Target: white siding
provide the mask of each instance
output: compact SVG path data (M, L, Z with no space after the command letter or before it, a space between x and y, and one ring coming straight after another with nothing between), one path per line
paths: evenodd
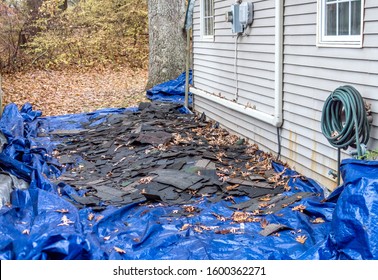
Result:
M313 176L328 184L327 180L320 177L328 178L327 174L329 169L336 169L336 150L330 146L321 132L320 123L321 113L324 101L333 90L342 85L348 84L354 86L368 102L372 103L374 112L378 112L378 97L377 93L378 85L378 31L377 27L378 21L378 1L366 0L364 36L363 48L359 49L347 48L316 48L317 0L285 0L284 22L284 123L282 136L283 154L289 162L296 165L300 164L304 166L303 172L307 174L307 168L312 170ZM372 138L369 144L369 148L377 148L377 135L378 115L374 113L374 126L371 134ZM301 162L296 158L301 155Z
M317 0L284 0L284 65L283 69L284 113L284 121L281 132L282 136L282 157L294 168L305 175L317 180L328 188L333 188L336 184L328 175L329 169L336 169L337 152L322 135L320 125L321 113L324 101L333 90L342 85L349 84L355 87L372 106L374 120L369 145L370 150L378 148L378 5L378 0L365 0L364 35L363 48L336 48L316 47ZM257 110L272 114L274 109L274 32L275 0L270 0L254 1L255 19L249 37L244 37L239 41L238 56L239 103L255 105ZM197 3L194 24L194 86L207 92L220 94L226 98L233 99L235 92L234 56L235 40L231 33L230 23L224 22L224 15L234 0L215 1L216 17L214 42L202 42L199 36L199 8ZM195 97L195 109L200 112L205 111L208 116L218 121L227 128L252 140L268 152L277 152L277 140L276 129L270 125L245 116L201 98Z
M268 113L274 113L274 15L275 17L274 1L254 1L255 13L255 18L252 29L250 29L249 36L239 37L237 55L238 59L237 63L239 103L245 105L250 104L256 106L256 109ZM196 87L211 93L220 93L226 98L230 100L234 99L236 91L235 70L235 46L236 36L231 33L231 24L225 21L225 14L234 2L233 0L224 0L222 1L215 1L215 31L214 42L201 41L200 34L199 1L196 1L193 32L194 42L193 54L194 58L194 83Z

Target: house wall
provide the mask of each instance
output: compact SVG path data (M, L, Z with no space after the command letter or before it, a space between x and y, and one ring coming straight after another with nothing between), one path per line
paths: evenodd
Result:
M249 37L238 38L238 71L239 103L246 105L253 100L253 105L265 111L273 113L274 99L274 22L274 1L256 1L254 28L250 30ZM194 38L194 47L193 49L195 78L197 87L213 93L220 93L228 99L233 99L236 91L235 71L235 46L236 36L231 33L231 24L225 21L225 13L229 10L231 5L235 1L215 1L215 33L214 42L202 41L200 35L200 21L199 4L200 0L196 0L197 4L195 10L193 34ZM255 73L253 76L249 73Z
M373 149L378 148L378 94L378 20L378 0L365 0L364 33L363 48L330 48L316 46L317 0L284 0L284 27L283 90L284 94L283 111L284 122L280 131L282 138L282 159L288 162L297 171L318 181L323 185L331 189L335 187L335 180L329 176L328 171L337 169L337 150L331 146L321 132L320 123L322 108L325 100L333 90L342 85L348 84L355 87L372 107L374 121L368 148ZM274 48L275 0L270 0L254 0L255 18L249 35L238 39L238 51L237 72L240 98L238 102L244 105L249 104L266 113L274 114ZM236 85L234 68L235 58L235 37L231 32L230 23L226 22L224 14L234 2L233 0L215 1L215 33L214 42L203 41L200 36L200 17L198 0L195 8L193 33L194 39L194 87L211 93L220 94L231 101L234 97ZM204 112L210 117L218 121L226 128L250 139L266 151L276 153L278 148L276 128L271 125L244 115L196 96L195 101L195 111ZM343 158L349 157L345 152Z

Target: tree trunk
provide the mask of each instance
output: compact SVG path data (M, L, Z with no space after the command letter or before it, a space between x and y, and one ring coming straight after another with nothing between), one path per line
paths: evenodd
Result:
M146 89L149 89L155 85L175 78L183 72L185 71L186 51L186 37L184 27L186 9L185 0L148 0L149 32L149 74Z
M36 27L34 25L33 27L33 23L38 17L39 13L39 9L43 3L43 0L27 0L26 2L28 10L28 15L27 19L25 23L25 28L23 28L25 33L25 38L28 37L32 37L36 35L38 31Z
M66 9L67 11L68 5L68 0L64 0L63 3L58 7L61 9L65 11Z
M37 17L39 8L40 8L43 2L43 0L27 0L27 6L29 10L30 14L33 20L34 19Z

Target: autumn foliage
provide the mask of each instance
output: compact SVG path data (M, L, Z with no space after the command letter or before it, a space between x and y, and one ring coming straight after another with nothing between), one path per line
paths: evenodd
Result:
M60 69L65 67L102 66L124 65L141 68L146 66L148 54L148 29L147 0L82 0L78 1L56 0L26 0L24 1L3 1L0 5L0 71L4 72L30 68L51 69Z

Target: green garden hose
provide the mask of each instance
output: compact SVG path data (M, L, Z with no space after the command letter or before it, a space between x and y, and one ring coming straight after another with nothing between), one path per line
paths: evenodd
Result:
M349 146L357 149L358 158L363 156L361 145L364 144L366 145L369 139L370 133L370 124L368 120L365 104L363 99L359 92L354 87L347 85L338 88L330 94L330 96L325 101L322 112L321 125L322 132L332 146L338 148L338 161L337 184L340 185L340 175L341 149L346 150Z
M332 146L345 150L349 147L357 148L358 155L359 157L363 156L361 144L367 144L370 133L370 125L368 121L364 100L360 94L354 87L347 85L338 88L332 92L325 102L322 113L321 124L322 132Z

